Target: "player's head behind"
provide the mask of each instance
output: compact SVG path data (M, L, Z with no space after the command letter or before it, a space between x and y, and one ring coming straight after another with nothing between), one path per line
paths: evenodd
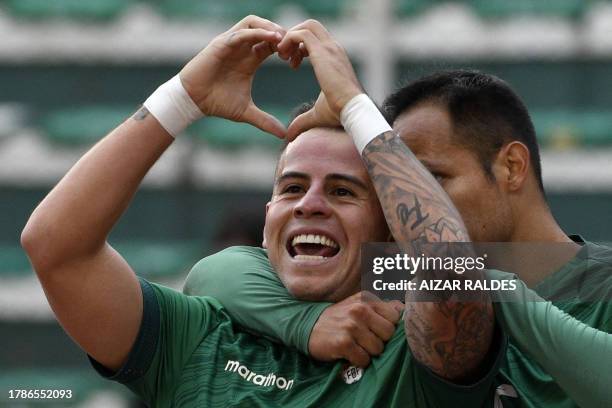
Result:
M472 70L454 70L440 72L423 77L406 85L387 98L384 103L384 110L388 120L402 139L439 181L461 214L472 240L496 242L510 240L517 215L529 204L545 204L539 152L533 125L526 107L510 86L497 77Z
M266 218L264 230L264 243L271 263L288 291L298 299L338 301L360 291L360 247L363 242L385 241L390 235L377 197L360 156L352 140L341 128L312 128L302 134L284 148L278 161L272 197L266 207ZM296 114L306 110L306 106Z

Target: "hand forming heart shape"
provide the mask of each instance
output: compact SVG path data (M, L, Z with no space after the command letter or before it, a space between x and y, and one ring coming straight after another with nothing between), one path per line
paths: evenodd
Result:
M352 97L363 92L346 52L334 39L321 23L315 20L308 20L286 30L274 22L255 16L248 16L228 30L215 38L180 71L180 78L187 92L205 115L222 117L234 121L249 123L265 131L290 141L308 129L319 126L340 126L339 116L343 107ZM296 117L287 129L278 119L257 107L253 102L251 92L254 75L263 62L275 52L295 70L307 56L312 63L321 91L312 109Z

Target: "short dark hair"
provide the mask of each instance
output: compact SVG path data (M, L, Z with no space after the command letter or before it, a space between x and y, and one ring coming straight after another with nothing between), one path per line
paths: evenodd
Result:
M295 118L313 108L315 101L309 101L301 104L292 110L289 121L287 124L287 127ZM283 157L285 151L289 143L287 140L284 140L279 151L279 153L275 169L275 180L278 176L279 164ZM344 131L344 128L340 125L333 127L328 127L331 129L340 131Z
M476 153L487 175L494 177L491 168L494 155L507 143L516 140L525 144L529 151L531 164L541 191L544 192L541 171L540 155L533 124L527 109L522 101L506 82L494 76L473 70L450 70L435 73L416 80L402 87L384 100L383 108L386 118L392 125L402 113L420 104L430 102L444 106L450 115L455 130L459 137L458 142Z

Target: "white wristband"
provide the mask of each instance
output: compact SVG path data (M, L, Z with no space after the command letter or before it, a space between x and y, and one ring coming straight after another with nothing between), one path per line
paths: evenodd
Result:
M340 115L340 120L345 130L352 138L360 154L361 154L370 141L379 135L392 129L371 99L365 94L359 94L351 99L343 108Z
M203 117L204 115L188 94L181 82L178 74L171 79L157 88L143 104L169 134L175 137L183 131L188 126L195 121Z

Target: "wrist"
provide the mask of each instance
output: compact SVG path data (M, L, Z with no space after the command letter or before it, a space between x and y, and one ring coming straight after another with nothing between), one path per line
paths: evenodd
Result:
M178 74L157 88L143 104L169 134L174 137L178 135L193 122L205 116L191 98L183 86L179 75Z
M364 93L355 96L348 102L344 106L340 114L340 120L345 130L352 138L360 154L362 154L366 146L376 137L381 134L393 130L372 100Z

